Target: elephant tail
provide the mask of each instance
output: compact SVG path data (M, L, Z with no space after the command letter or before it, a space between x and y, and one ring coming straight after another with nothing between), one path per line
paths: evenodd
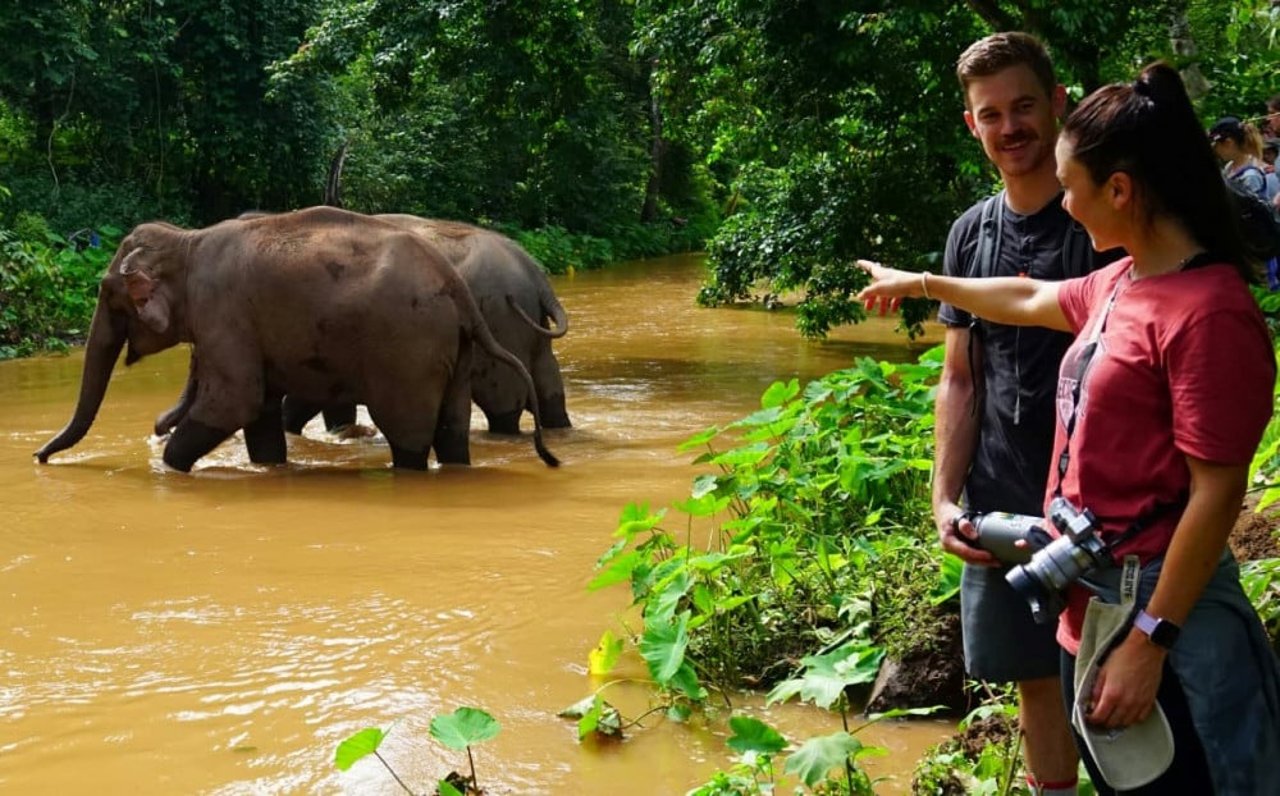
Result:
M468 290L463 290L472 318L472 332L475 339L490 355L506 363L520 374L526 385L530 412L533 416L535 425L533 438L536 451L541 459L550 467L559 467L560 461L546 447L543 441L541 413L536 390L532 377L527 369L517 357L499 344L485 322Z
M557 339L564 336L568 330L568 319L567 314L554 295L549 295L550 303L543 303L548 297L544 296L540 297L540 307L553 322L555 328L551 329L546 328L538 321L530 317L519 304L513 295L507 293L506 298L508 303L520 318L525 321L536 334L552 339Z
M525 270L527 279L537 286L539 318L533 319L516 303L514 296L508 295L507 300L517 314L539 334L552 339L563 337L569 330L568 316L555 294L549 282L546 272L538 262L514 240L505 239L504 243L512 255ZM541 324L544 317L549 317L552 321L554 328L548 329Z

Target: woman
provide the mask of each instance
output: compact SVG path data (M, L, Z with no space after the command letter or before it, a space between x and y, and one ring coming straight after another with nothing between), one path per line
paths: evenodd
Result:
M1271 413L1276 364L1265 325L1246 283L1254 277L1218 167L1176 70L1158 63L1145 69L1134 85L1109 85L1087 98L1067 121L1057 144L1057 168L1067 211L1086 228L1097 250L1122 247L1131 255L1085 278L1053 283L1019 278L956 279L897 271L860 260L873 281L860 295L871 303L918 295L939 299L996 322L1070 330L1078 336L1060 368L1058 425L1046 507L1056 495L1095 513L1115 561L1136 554L1144 570L1137 603L1145 610L1103 663L1091 694L1088 724L1115 730L1144 720L1158 701L1174 731L1175 761L1160 779L1131 793L1262 794L1280 789L1280 675L1259 621L1240 589L1237 568L1224 547L1245 493L1248 465ZM1089 592L1077 582L1070 586L1057 637L1064 650L1064 691L1072 704L1072 673ZM1110 793L1083 743L1076 739L1100 793Z
M1209 135L1215 155L1223 162L1223 176L1246 191L1261 198L1267 199L1264 163L1262 159L1262 139L1256 128L1250 124L1242 123L1240 119L1230 116L1219 119L1210 129Z

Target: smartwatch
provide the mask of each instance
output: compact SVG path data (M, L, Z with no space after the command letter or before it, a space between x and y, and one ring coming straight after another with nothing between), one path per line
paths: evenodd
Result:
M1135 617L1134 626L1148 636L1151 642L1166 650L1170 650L1176 642L1180 633L1180 628L1175 624L1167 620L1153 616L1144 610L1140 610Z

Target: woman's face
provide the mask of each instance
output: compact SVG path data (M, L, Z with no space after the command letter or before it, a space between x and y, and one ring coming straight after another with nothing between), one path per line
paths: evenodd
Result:
M1130 203L1121 199L1111 178L1101 186L1095 183L1085 166L1074 158L1072 142L1065 136L1059 136L1056 146L1057 176L1064 190L1063 208L1088 231L1095 250L1102 251L1123 245L1122 238L1128 216L1121 211Z
M1234 160L1239 152L1240 148L1235 141L1229 138L1223 138L1213 142L1212 147L1215 154L1222 162L1229 162Z

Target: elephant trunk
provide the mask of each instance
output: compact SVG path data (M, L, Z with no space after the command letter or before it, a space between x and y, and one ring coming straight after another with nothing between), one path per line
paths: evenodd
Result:
M104 396L110 376L126 339L126 332L123 319L116 319L107 306L104 298L100 296L91 325L87 346L79 399L72 419L58 434L34 454L40 463L46 463L50 455L71 447L78 443L91 427Z

